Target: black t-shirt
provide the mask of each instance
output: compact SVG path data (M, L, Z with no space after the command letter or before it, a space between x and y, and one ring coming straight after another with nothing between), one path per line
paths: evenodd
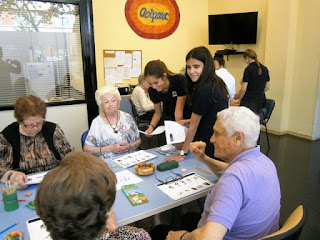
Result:
M242 100L245 101L253 101L258 102L262 101L263 97L264 90L265 88L266 82L270 81L268 70L265 66L260 63L261 69L262 69L262 73L263 74L259 75L258 70L259 72L258 65L254 62L247 66L244 72L243 79L242 81L248 83L246 92Z
M150 98L153 102L155 104L162 102L163 104L163 116L164 120L175 120L175 116L174 116L177 98L179 96L186 96L184 80L184 76L182 75L176 75L168 78L170 83L170 85L167 93L158 92L158 91L150 87L148 91L150 96Z
M216 86L214 90L212 96L212 88L213 82L209 81L197 89L194 98L192 106L192 112L198 115L202 115L195 137L194 141L204 141L207 145L206 150L206 154L211 157L213 157L213 144L209 142L213 132L213 127L216 121L218 112L228 107L228 102L223 99L222 91L220 87Z

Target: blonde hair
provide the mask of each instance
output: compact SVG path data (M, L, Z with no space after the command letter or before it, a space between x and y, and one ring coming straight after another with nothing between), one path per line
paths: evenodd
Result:
M113 86L104 86L95 91L95 99L97 103L97 104L102 110L102 103L101 98L106 95L109 94L109 95L113 95L117 97L117 101L118 101L120 107L121 98L120 94L119 89Z
M243 56L244 58L249 57L251 59L255 60L255 62L257 65L259 69L258 72L260 76L262 74L262 70L260 64L260 62L258 60L257 55L255 51L251 49L247 49L243 54Z

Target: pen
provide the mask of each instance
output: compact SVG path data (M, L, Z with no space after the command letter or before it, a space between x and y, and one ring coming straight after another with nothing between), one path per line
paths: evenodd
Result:
M19 222L15 223L8 227L2 231L1 230L0 234L2 234L13 227L17 225Z
M211 173L207 171L197 167L195 167L195 169L205 173L209 175L211 175Z

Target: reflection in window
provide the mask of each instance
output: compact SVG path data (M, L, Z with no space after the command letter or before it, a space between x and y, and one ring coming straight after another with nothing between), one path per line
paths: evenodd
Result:
M42 2L36 1L0 0L0 107L5 106L12 105L16 99L20 96L32 94L37 96L47 102L55 102L77 100L84 100L84 84L82 62L79 13L79 5Z

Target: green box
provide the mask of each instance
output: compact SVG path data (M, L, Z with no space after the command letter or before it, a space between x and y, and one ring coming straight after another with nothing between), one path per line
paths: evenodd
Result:
M178 162L171 160L172 161L165 162L158 165L157 166L157 170L161 172L176 168L178 168L179 165Z

